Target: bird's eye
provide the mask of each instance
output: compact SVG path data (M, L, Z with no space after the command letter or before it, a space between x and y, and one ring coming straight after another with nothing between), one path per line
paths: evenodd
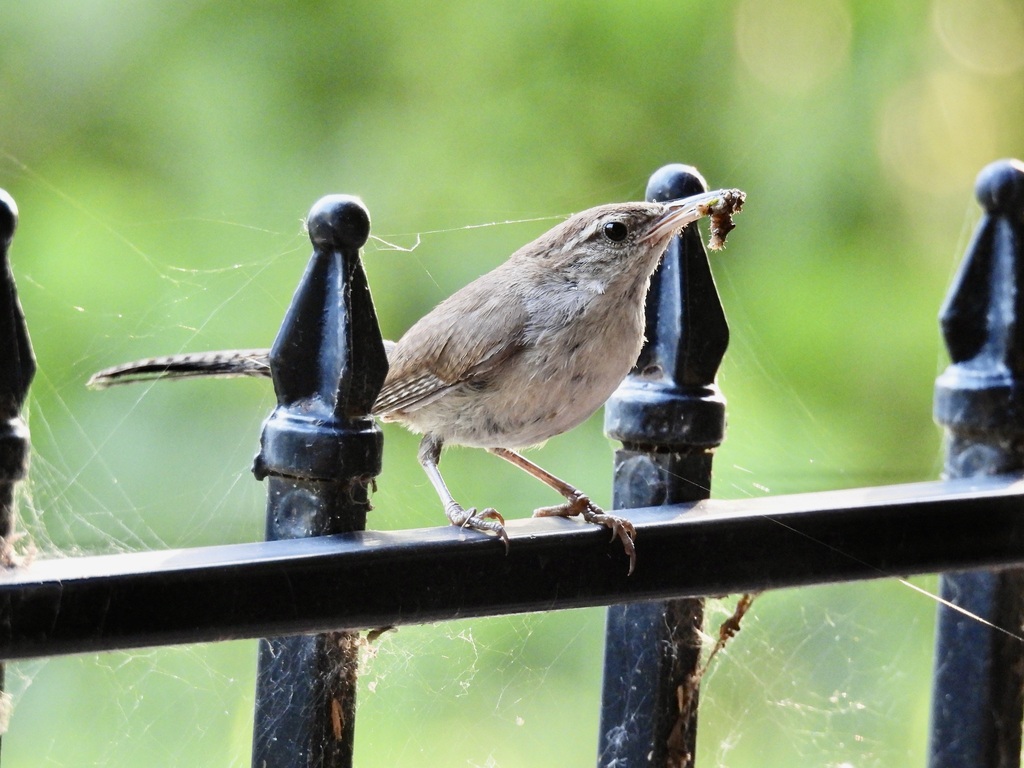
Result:
M605 237L614 242L621 242L626 239L628 233L628 229L626 225L620 221L612 221L604 224L603 231Z

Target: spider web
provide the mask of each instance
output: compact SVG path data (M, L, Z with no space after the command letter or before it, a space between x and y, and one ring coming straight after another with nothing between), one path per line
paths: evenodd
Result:
M114 273L122 267L143 273L155 299L111 298L91 304L48 278L46 265L31 262L24 222L11 254L41 365L27 412L34 444L30 477L22 489L21 524L30 559L256 540L263 530L263 488L248 473L262 420L274 404L266 382L201 382L86 392L82 385L90 373L111 363L157 354L269 344L310 251L301 229L257 227L251 219L206 217L131 225L98 219L69 201L83 227L105 233ZM698 763L719 766L780 765L880 766L923 761L935 606L932 599L893 580L773 592L758 596L739 633L714 660L702 684ZM362 645L356 763L367 766L440 765L501 766L593 763L597 739L604 623L602 609L592 609L404 627ZM11 663L6 685L14 707L3 749L8 766L248 765L251 740L255 659L255 642L235 642ZM730 400L730 437L716 460L715 494L739 497L924 477L898 467L884 478L866 474L768 353L755 317L744 309L743 288L724 260L716 269L735 337L720 381ZM545 226L508 224L485 231L472 226L391 236L368 246L365 260L384 329L393 338L416 317L387 287L411 281L425 286L421 303L430 306L466 279L452 267L481 252L507 253ZM386 432L385 470L369 525L380 528L432 525L441 522L431 490L415 465L415 439L396 429ZM600 503L608 504L611 451L598 417L541 450L542 461L557 473L586 479ZM465 497L521 498L524 512L551 501L546 492L511 474L496 479L491 457L463 450L445 459L450 482ZM184 228L196 229L233 249L208 248L191 259L163 256L155 243ZM86 339L76 360L53 360L46 339L52 333L77 333ZM707 648L737 600L725 597L708 603ZM768 388L778 394L770 413L752 393ZM934 593L934 577L912 582ZM938 448L926 461L938 475Z

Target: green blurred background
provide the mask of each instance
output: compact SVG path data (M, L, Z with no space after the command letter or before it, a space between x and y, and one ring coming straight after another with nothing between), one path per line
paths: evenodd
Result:
M729 400L729 435L716 460L715 495L732 498L934 478L941 469L940 433L929 418L934 376L945 366L935 316L975 221L974 176L990 160L1024 153L1024 9L1009 0L806 1L469 3L44 0L5 6L0 23L0 183L20 204L21 223L11 256L40 365L28 410L35 448L22 514L36 558L244 541L261 537L264 493L248 469L273 398L263 381L200 382L90 393L82 385L96 368L154 354L270 344L310 251L300 220L319 196L333 191L360 194L372 213L374 234L411 252L371 241L364 255L383 331L394 338L435 303L571 212L604 202L641 198L648 175L667 161L695 163L713 186L741 186L750 197L726 252L712 258L733 338L719 381ZM741 766L922 764L934 601L894 580L765 594L705 681L699 764ZM604 612L592 610L404 628L367 648L357 732L360 766L517 766L594 764ZM238 643L17 663L8 672L16 709L2 747L5 766L239 766L248 765L255 645ZM435 496L415 463L415 438L388 426L385 462L371 527L426 527L443 521ZM486 454L452 450L443 465L458 498L497 505L511 518L555 501L543 487ZM533 455L608 504L612 450L597 417ZM710 605L712 630L732 609L727 599Z

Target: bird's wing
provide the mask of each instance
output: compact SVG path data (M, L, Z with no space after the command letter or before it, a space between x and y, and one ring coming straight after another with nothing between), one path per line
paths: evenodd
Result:
M477 382L484 386L490 372L498 365L524 349L527 313L519 297L497 290L491 273L459 291L414 325L396 344L389 356L389 372L373 409L374 414L384 417L402 411L415 410L433 402L452 388L467 382Z

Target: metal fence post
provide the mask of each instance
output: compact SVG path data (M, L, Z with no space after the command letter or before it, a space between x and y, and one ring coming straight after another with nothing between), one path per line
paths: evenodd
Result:
M8 257L8 250L13 239L18 220L18 212L15 202L6 191L0 189L0 294L0 568L9 568L15 564L12 538L16 517L14 493L15 486L27 473L30 444L28 428L21 416L21 411L36 369L35 360ZM0 721L5 726L9 713L9 702L5 689L5 666L0 663Z
M936 381L935 418L945 429L946 456L945 473L950 479L1024 471L1024 163L1006 159L989 165L977 176L976 195L985 212L939 316L952 363ZM968 614L939 605L929 754L931 768L979 768L1020 765L1024 686L1024 570L950 573L941 578L940 596Z
M653 279L647 302L647 342L633 371L605 406L605 432L624 444L616 451L614 469L614 505L615 509L675 504L709 497L713 451L725 435L725 401L714 380L728 343L728 328L698 228L691 224L672 244ZM611 606L608 613L598 764L602 766L692 766L696 740L697 684L704 602L698 598ZM695 168L670 164L652 175L647 190L648 200L663 201L703 192L708 187ZM638 571L644 568L642 538L638 540Z
M381 465L382 434L369 414L386 375L387 361L359 252L369 235L369 214L358 199L345 196L329 196L317 201L306 223L315 250L270 353L270 365L279 406L266 421L254 470L258 479L268 479L267 538L274 541L363 530L369 505L368 490ZM349 632L331 632L318 635L271 638L260 641L252 765L262 768L350 766L352 762L358 634ZM290 590L287 576L282 573L280 590Z

